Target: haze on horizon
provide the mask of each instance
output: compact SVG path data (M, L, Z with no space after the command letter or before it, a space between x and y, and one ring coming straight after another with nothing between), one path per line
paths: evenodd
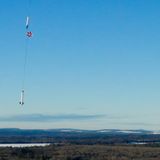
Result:
M132 1L126 0L100 0L49 0L45 1L41 0L31 2L30 17L33 36L29 43L29 52L26 75L25 100L25 105L22 107L18 105L21 90L21 86L24 58L25 36L25 22L27 14L27 0L22 1L16 0L12 1L8 0L2 0L0 7L1 30L0 47L0 128L69 128L92 129L117 128L118 129L146 129L159 130L160 120L160 97L160 29L160 1L156 0L136 0Z

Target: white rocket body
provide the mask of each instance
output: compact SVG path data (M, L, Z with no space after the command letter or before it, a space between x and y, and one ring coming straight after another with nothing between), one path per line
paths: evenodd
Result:
M20 102L19 103L20 105L24 105L24 90L22 90L21 95Z
M27 15L26 22L26 29L28 29L29 25L29 17Z

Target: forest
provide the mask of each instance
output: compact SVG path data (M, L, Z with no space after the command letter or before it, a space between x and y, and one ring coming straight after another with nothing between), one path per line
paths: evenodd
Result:
M43 147L23 147L19 148L13 147L0 147L0 160L160 160L160 134L155 134L149 131L130 131L126 132L117 130L106 130L106 132L102 131L70 130L34 130L7 129L0 129L0 144L13 144L11 143L17 144L26 143L24 144L37 143L49 143L50 145Z
M44 147L40 147L20 148L14 148L8 147L4 148L0 148L0 160L52 160L159 160L160 158L160 147L142 146L133 146L119 145L115 146L111 145L73 145L66 144L62 145L52 145Z

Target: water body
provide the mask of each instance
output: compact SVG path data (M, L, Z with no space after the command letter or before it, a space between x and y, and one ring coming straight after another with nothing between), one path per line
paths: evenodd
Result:
M42 146L42 147L50 145L50 143L18 143L14 144L0 144L0 147L15 147L13 148L17 147L21 148L22 147L31 147L38 146Z
M144 145L147 144L160 144L160 142L131 142L129 144Z
M130 142L130 144L141 145L148 144L150 143L144 142Z

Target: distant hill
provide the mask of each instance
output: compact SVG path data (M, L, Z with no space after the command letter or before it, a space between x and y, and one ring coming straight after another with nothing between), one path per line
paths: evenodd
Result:
M32 143L34 142L39 143L44 142L58 144L64 143L75 144L135 144L154 143L159 144L160 142L160 132L157 131L157 132L145 130L126 130L112 129L94 130L90 130L70 129L50 129L46 130L40 129L28 129L8 128L1 128L0 131L0 143Z
M70 135L76 135L92 134L90 135L99 134L104 134L108 135L113 134L111 135L134 134L148 134L160 134L160 131L156 131L142 130L128 130L110 129L94 130L90 130L72 129L27 129L9 128L0 128L0 136L4 136L25 135L31 136L36 135L34 136L41 135L48 135L57 136L69 134Z

